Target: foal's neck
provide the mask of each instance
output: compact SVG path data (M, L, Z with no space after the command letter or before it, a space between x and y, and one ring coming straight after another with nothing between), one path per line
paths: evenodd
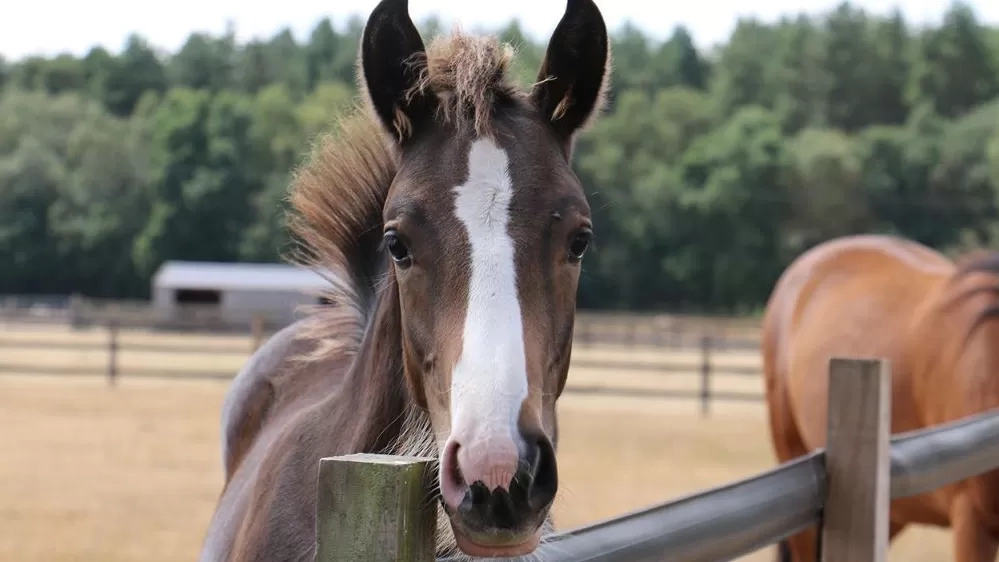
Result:
M407 426L420 423L419 417L413 409L423 412L416 405L406 383L403 364L401 330L401 317L399 299L394 280L390 275L385 287L379 291L373 302L373 307L366 331L350 370L346 387L348 393L354 428L355 449L371 452L385 452L396 447L401 435L413 431Z

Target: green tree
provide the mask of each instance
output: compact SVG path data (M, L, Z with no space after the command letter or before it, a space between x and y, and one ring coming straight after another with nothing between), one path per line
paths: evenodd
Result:
M789 160L786 143L781 133L779 118L764 108L748 106L740 109L721 127L699 138L684 155L678 171L686 188L677 196L673 232L677 239L673 250L664 260L667 273L684 282L684 300L709 304L719 309L737 310L749 308L765 299L782 266L781 225L785 223L789 214L787 191Z
M999 94L999 69L996 64L996 52L990 47L987 35L969 6L962 2L955 2L946 13L941 28L927 30L918 43L918 52L909 84L909 100L912 105L929 103L939 115L952 119Z
M870 102L873 92L874 77L877 67L868 30L870 23L865 12L844 2L827 17L825 24L822 66L829 76L828 87L825 91L826 125L848 131L855 131L869 124L878 122L877 116L872 114L873 107Z
M136 104L143 94L149 91L164 93L168 86L166 72L162 63L143 38L132 34L127 40L124 51L107 70L107 75L104 79L102 88L106 107L116 116L129 116L133 111Z
M770 62L779 42L779 35L775 29L751 18L740 18L728 43L721 50L720 57L714 68L713 91L718 112L726 118L743 106L754 105L766 108L773 108L774 93L770 78L773 73L770 68Z
M870 112L878 124L900 125L907 120L909 109L905 96L906 84L911 72L911 55L912 43L908 28L900 11L896 9L889 18L876 22L872 41L875 58L875 67L871 77L872 85L870 104Z
M178 86L215 92L232 87L235 83L234 79L236 64L233 30L229 30L226 35L220 38L211 37L203 33L195 33L191 35L180 50L170 61L169 69L172 83Z

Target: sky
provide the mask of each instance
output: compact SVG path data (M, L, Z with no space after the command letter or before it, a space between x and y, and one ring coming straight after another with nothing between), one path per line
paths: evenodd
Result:
M269 37L288 25L298 37L304 38L319 19L329 16L337 29L352 15L366 16L379 0L175 0L163 2L138 2L134 0L8 0L16 5L5 8L0 19L0 55L11 61L31 55L51 56L63 52L81 55L97 44L119 53L129 33L138 32L156 48L175 53L193 31L222 34L231 20L239 41ZM754 16L765 21L774 21L784 14L819 13L833 9L841 0L596 0L611 30L629 21L658 38L665 38L678 23L688 26L698 46L705 47L725 41L740 16ZM410 14L418 21L435 14L448 26L459 21L465 29L496 29L516 17L526 33L540 40L548 38L565 9L565 0L502 0L494 3L472 0L410 0ZM952 0L852 0L852 4L882 15L899 5L912 25L937 22ZM982 22L999 26L999 0L967 0Z

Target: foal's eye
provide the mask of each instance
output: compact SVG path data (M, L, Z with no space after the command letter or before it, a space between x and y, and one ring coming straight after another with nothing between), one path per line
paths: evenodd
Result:
M394 260L399 266L404 268L410 266L412 259L409 249L406 245L393 229L385 233L384 238L384 245Z
M577 261L581 260L584 254L587 249L592 237L592 232L587 228L576 233L570 240L568 248L568 254L571 261Z

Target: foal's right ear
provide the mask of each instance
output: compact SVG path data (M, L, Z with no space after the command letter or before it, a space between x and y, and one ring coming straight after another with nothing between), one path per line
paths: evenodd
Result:
M566 0L566 9L549 42L538 76L538 83L532 93L531 99L545 119L550 122L555 131L567 145L571 147L573 136L603 108L605 92L609 78L610 46L606 26L600 11L593 0Z
M419 70L425 61L425 46L414 23L408 13L408 0L382 0L370 14L362 35L360 58L360 68L363 81L361 85L381 122L400 142L412 133L413 122L430 114L430 98L412 90L419 80Z

